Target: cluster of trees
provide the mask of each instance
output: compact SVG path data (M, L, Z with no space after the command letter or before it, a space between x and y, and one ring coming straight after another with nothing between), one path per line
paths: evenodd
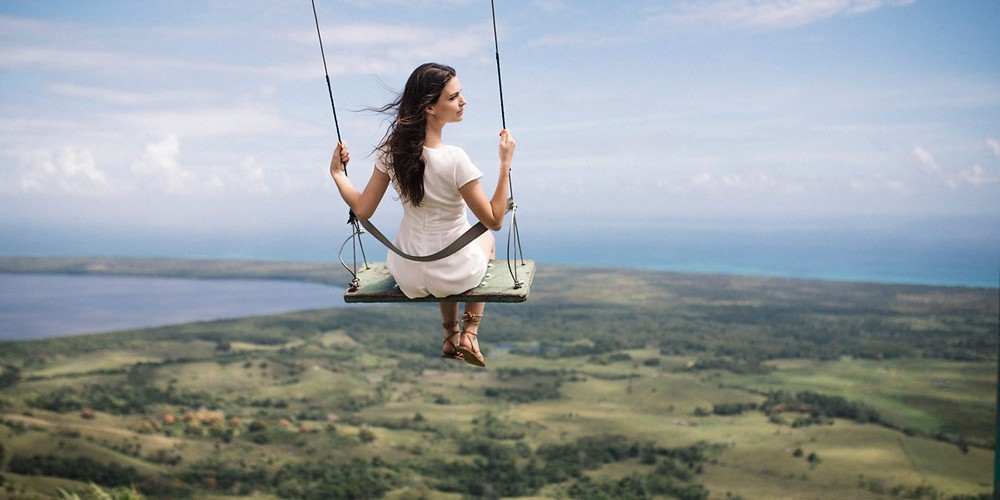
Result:
M758 404L753 402L748 403L723 403L713 404L711 411L709 411L701 407L697 407L694 411L694 416L703 417L711 415L724 416L742 415L745 411L750 411L758 409Z
M871 406L856 402L849 401L842 397L825 395L809 391L804 391L793 394L788 392L779 390L769 394L766 400L760 406L761 411L770 416L781 413L790 412L795 412L809 415L813 419L803 423L823 423L829 418L840 418L847 419L862 423L887 424L882 416Z
M79 386L64 386L39 395L26 401L29 406L50 411L63 413L80 411L84 409L90 409L107 413L122 415L146 413L152 405L168 404L193 408L204 407L216 407L218 403L217 397L205 392L180 391L171 386L165 390L149 385L137 385L114 383L96 383Z
M20 381L20 370L17 366L9 365L2 365L0 368L0 389L12 386Z
M568 491L570 498L584 498L598 500L636 499L660 497L673 498L681 500L705 500L709 498L709 491L702 485L690 482L669 474L675 470L660 466L654 473L642 474L634 474L618 480L594 480L585 476L572 484Z
M804 451L800 448L796 448L793 452L793 456L797 458L801 458L805 456L808 463L813 466L820 463L821 461L820 457L815 452L811 452L807 457Z
M460 453L474 456L472 461L441 461L424 465L420 470L426 477L438 477L437 489L480 498L493 498L532 495L545 485L570 481L571 497L587 497L584 492L615 491L610 483L592 482L584 472L609 464L633 459L648 465L656 465L654 473L632 478L645 486L638 489L628 487L632 498L651 498L657 495L673 495L682 498L707 498L707 491L695 482L695 476L709 459L707 455L713 447L703 444L672 449L657 447L650 443L640 443L618 435L602 435L581 438L569 443L543 445L533 452L520 442L510 445L498 441L472 438L460 449ZM693 491L700 491L702 496L684 496ZM627 478L622 484L630 484Z
M258 492L269 492L281 498L293 498L305 500L327 500L333 498L378 498L399 484L397 467L376 458L369 461L355 459L341 463L332 463L314 460L287 463L277 468L260 466L248 467L235 467L216 459L209 459L198 462L179 476L184 483L201 485L218 493L246 496Z
M971 494L963 495L955 495L947 496L932 486L928 485L906 486L908 485L893 485L887 484L884 480L876 478L868 478L862 476L859 480L859 487L876 494L896 498L922 500L937 500L946 498L949 500L990 500L994 498L990 493L983 493L976 495Z
M737 374L765 374L772 371L772 367L762 364L762 359L739 357L713 357L707 357L699 358L686 369L690 371L715 370L725 370Z
M307 500L327 500L331 498L377 498L398 485L398 470L377 458L369 462L356 459L347 462L332 464L327 462L311 461L289 463L277 468L263 467L235 467L216 459L207 459L194 464L176 477L143 477L134 468L103 464L85 457L68 458L49 455L11 456L6 470L17 474L59 477L106 486L134 485L137 490L154 497L173 498L196 498L199 490L208 490L218 493L246 496L258 491L269 492L281 498L293 498Z
M7 462L6 467L8 471L16 474L40 476L52 476L84 481L90 481L100 485L111 486L135 483L141 479L135 467L125 467L117 465L107 465L86 457L65 457L50 455L34 455L28 456L12 455Z

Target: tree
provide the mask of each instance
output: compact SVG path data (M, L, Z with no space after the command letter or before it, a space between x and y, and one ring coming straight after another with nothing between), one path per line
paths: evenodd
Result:
M374 432L367 428L362 428L359 432L358 438L364 443L369 443L375 440L376 436Z
M0 371L0 388L4 388L12 386L20 381L20 369L14 366L4 365Z

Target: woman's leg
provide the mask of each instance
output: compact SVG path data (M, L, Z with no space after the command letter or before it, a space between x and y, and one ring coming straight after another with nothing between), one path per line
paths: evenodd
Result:
M480 321L482 320L485 303L481 302L469 302L465 304L465 311L462 317L462 334L460 343L457 350L462 356L464 360L468 363L483 367L485 366L485 360L480 350L478 339L478 332Z
M491 232L486 232L475 240L489 260L493 260L495 257L495 238Z
M484 313L485 303L481 302L470 302L465 304L465 316L474 315L474 323L470 323L463 326L464 331L476 334L478 333L478 322L476 319L482 318ZM486 232L476 240L491 262L495 257L495 239L491 232ZM478 352L478 342L473 335L472 340L473 346Z
M454 302L439 302L443 326L445 331L442 349L442 357L449 358L457 358L457 348L461 340L461 334L460 323L458 314L459 308L458 303Z
M464 309L462 335L460 351L464 351L463 354L467 362L484 367L484 361L479 349L478 334L479 324L484 314L485 302L467 302ZM487 232L476 240L491 262L495 257L495 239L492 234Z

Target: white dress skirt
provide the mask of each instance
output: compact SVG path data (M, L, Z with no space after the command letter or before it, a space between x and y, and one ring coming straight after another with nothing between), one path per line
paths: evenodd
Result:
M422 157L425 163L424 180L424 197L420 206L414 206L404 201L402 222L393 243L405 253L412 255L430 255L446 247L472 226L466 217L467 208L459 189L469 182L481 178L483 174L471 161L467 154L459 147L445 145L438 148L423 148ZM462 293L479 285L486 273L488 258L479 244L474 241L448 257L432 262L410 261L390 251L387 258L387 266L403 293L411 299L429 296L442 297ZM376 168L390 176L397 194L399 190L395 179L382 161L376 161Z

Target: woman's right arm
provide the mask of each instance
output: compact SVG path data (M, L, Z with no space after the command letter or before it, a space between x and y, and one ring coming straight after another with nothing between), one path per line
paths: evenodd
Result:
M388 175L375 168L372 175L363 192L359 192L353 185L346 173L346 166L350 159L350 154L345 144L341 142L336 146L330 165L330 173L342 197L356 216L362 219L369 219L375 212L390 182Z

